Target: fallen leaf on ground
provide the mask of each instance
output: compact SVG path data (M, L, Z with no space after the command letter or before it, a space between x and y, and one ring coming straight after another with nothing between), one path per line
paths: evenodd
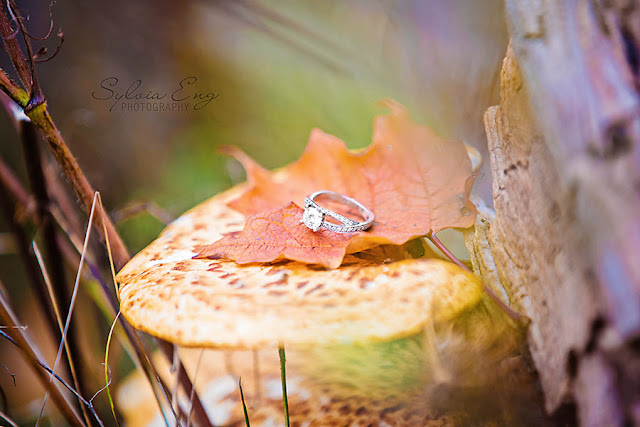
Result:
M240 233L226 238L198 255L204 257L213 254L243 263L271 261L283 257L301 262L314 263L335 267L339 265L339 254L352 253L381 244L402 244L414 238L451 227L465 228L473 225L476 209L469 199L473 179L471 162L464 144L459 141L441 139L428 127L414 123L405 107L389 99L385 103L391 114L377 117L374 123L373 143L365 150L357 153L349 151L343 141L316 129L312 131L308 144L300 159L279 171L272 173L263 168L237 148L227 147L226 152L235 157L244 165L247 173L248 187L240 196L230 202L229 206L247 216L259 214L247 222L247 228ZM318 190L331 190L354 198L372 210L376 217L369 231L338 236L321 233L317 236L302 224L293 224L300 208L294 209L289 203L303 204L304 197ZM317 246L309 242L323 242Z

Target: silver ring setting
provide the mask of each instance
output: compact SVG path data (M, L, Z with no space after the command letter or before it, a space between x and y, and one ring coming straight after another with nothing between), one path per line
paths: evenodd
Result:
M310 229L315 232L322 228L339 233L352 233L366 230L371 226L374 219L373 212L354 199L332 191L323 190L316 192L305 198L304 213L301 222ZM359 221L351 219L318 205L315 200L317 198L326 198L347 206L356 209L363 220ZM338 221L340 224L328 221L324 218L328 216Z

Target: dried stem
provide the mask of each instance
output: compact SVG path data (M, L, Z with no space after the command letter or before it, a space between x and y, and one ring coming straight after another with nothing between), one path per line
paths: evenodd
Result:
M74 198L70 195L65 187L66 183L62 182L63 178L58 172L58 168L55 161L45 165L45 178L50 199L52 202L49 207L51 213L59 227L63 233L59 233L58 237L63 236L79 248L81 245L81 238L83 231L83 222L81 219L83 213L79 212ZM96 245L94 245L90 254L93 262L95 263L95 252Z
M16 37L18 32L17 29L12 27L11 22L3 6L0 15L0 35L4 43L5 50L9 56L20 79L27 93L30 93L32 88L32 77L25 57L22 52L20 46Z
M50 203L45 179L42 158L38 144L38 137L35 127L30 121L22 120L20 133L25 157L25 162L32 190L36 200L36 209L41 222L42 235L44 240L45 258L48 262L47 264L53 290L54 308L56 304L60 309L60 315L63 319L69 310L69 296L65 271L60 248L57 243L55 222L48 207ZM75 366L83 366L76 363L81 360L81 346L78 340L77 330L74 326L70 331L67 339L69 350L67 362L76 388L82 395L86 394L88 390L84 383L80 383L76 374ZM89 425L89 417L84 406L80 405L85 419Z
M7 170L0 161L0 199L4 201L0 205L14 238L18 253L22 260L27 278L39 304L41 309L45 314L47 318L47 326L50 330L51 336L60 339L61 335L59 331L56 327L56 319L53 308L47 296L47 289L42 276L36 259L31 251L31 244L23 225L18 222L17 217L17 212L25 212L27 208L20 201L13 197L12 190L20 187L16 185L18 180L14 180L8 169ZM24 190L20 189L17 193L24 194ZM7 181L13 185L9 185L4 179L8 177Z
M18 52L24 61L25 59L29 66L29 72L30 81L28 85L23 79L23 86L29 93L29 101L24 110L29 110L44 102L44 96L35 71L35 66L33 50L30 42L30 38L26 29L23 18L14 0L6 0L6 6L18 27L16 33L22 36L26 49L26 55L24 55L18 45Z
M30 194L25 190L20 182L11 171L4 161L0 158L0 185L2 185L15 201L23 210L27 210L32 201ZM33 221L39 224L40 219L36 216Z
M12 29L10 21L6 11L3 7L0 13L0 34L5 44L5 48L20 77L26 92L17 87L4 72L0 69L0 86L25 112L46 139L56 159L76 193L86 214L91 210L91 205L95 191L92 187L68 148L47 110L46 103L38 85L32 57L28 59L30 67L16 39L17 32L22 33L28 52L32 52L31 45L25 33L23 22L18 10L12 11L15 15L19 31ZM107 215L97 215L96 226L104 243L106 239L102 228L106 228L113 252L115 264L119 269L130 259L124 243ZM105 227L101 224L105 221Z
M112 213L113 220L117 224L125 220L133 217L142 213L147 213L161 222L166 226L176 219L172 215L165 211L154 202L144 201L134 201Z
M12 427L18 427L18 424L13 421L7 414L1 411L0 412L0 417Z
M191 391L189 399L189 410L186 427L190 427L191 421L191 416L194 408L193 404L195 395L195 384L197 380L204 352L204 348L201 348L196 365L194 373L194 382Z
M178 380L184 392L187 396L192 396L192 408L195 420L197 421L198 425L211 426L207 415L203 405L197 393L193 393L194 389L192 384L180 359L178 359ZM169 361L174 359L174 346L171 344L163 340L158 340L159 347Z
M134 351L132 355L147 377L152 384L157 382L164 395L168 397L168 388L149 360L136 332L125 319L120 318L121 324L128 339ZM18 193L24 199L30 200L28 193L0 159L0 195L3 200L13 200ZM92 274L98 282L104 299L113 313L118 312L118 303L111 293L111 289L95 267L89 264ZM194 393L196 407L194 407L195 418L199 425L207 426L211 424L204 410L199 410L197 406L202 407L198 394ZM184 369L179 377L184 390L192 390L191 382ZM32 274L33 280L42 280L42 276L36 271L37 265L31 270L36 274ZM43 290L35 293L42 296L47 303L46 297L46 290L43 283ZM62 259L67 259L71 266L77 266L77 262L69 259L69 254ZM37 212L33 209L30 219L34 220ZM27 207L21 206L13 209L25 211ZM6 189L5 179L12 184ZM55 320L47 323L55 326ZM9 204L5 203L1 205L6 208ZM76 251L81 252L81 248L77 247ZM29 256L27 244L25 250ZM163 406L158 401L161 411ZM28 265L25 257L25 266ZM157 340L166 344L166 342Z
M102 389L95 393L93 397L88 401L84 398L72 387L68 384L60 377L56 374L46 365L39 359L36 359L35 361L37 365L41 367L44 371L50 374L54 378L63 386L75 396L76 396L81 403L90 410L92 414L98 423L100 427L105 427L102 421L98 416L92 403L93 399L102 391ZM19 348L21 348L17 341L7 334L0 330L0 336L1 336Z
M26 105L29 100L29 95L22 89L16 85L2 69L0 69L0 89L5 93L15 102L19 105Z
M9 327L5 331L16 343L19 349L20 349L38 377L43 386L48 390L52 399L65 418L71 425L78 426L83 426L83 422L80 416L63 396L57 386L49 382L49 377L45 372L41 370L38 362L40 359L36 354L34 347L30 342L25 333L22 329L17 328L18 324L14 315L10 310L10 306L4 295L0 292L0 321L4 325Z
M5 44L6 49L23 83L26 92L16 86L4 72L0 69L0 88L20 106L45 138L55 158L71 184L86 214L90 212L95 192L73 156L48 112L46 102L37 83L31 46L20 14L13 0L9 0L8 6L10 10L0 9L0 34ZM107 245L116 267L120 269L131 259L122 239L101 205L101 214L96 216L95 225L103 243ZM155 369L148 359L136 332L124 319L122 324L148 377L157 379L167 396L167 388L159 378ZM22 33L29 56L26 58L15 38L18 32ZM104 290L110 303L115 309L118 303L106 288ZM13 13L16 17L17 29L13 30L7 12ZM186 389L193 386L186 373L181 378ZM200 411L196 410L198 421L204 425L210 424L206 415L201 420Z
M46 103L43 103L26 113L43 134L49 145L55 158L67 177L77 195L85 213L90 212L95 191L92 187L68 148L47 110ZM122 268L130 258L125 245L110 219L106 214L97 216L95 225L101 236L103 242L105 242L105 235L102 228L106 228L114 259L117 269Z

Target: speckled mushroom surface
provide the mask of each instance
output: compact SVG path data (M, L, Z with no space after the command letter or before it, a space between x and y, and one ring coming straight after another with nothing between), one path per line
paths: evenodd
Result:
M316 266L287 261L265 264L239 265L230 260L192 259L205 246L219 239L223 234L241 230L244 225L244 216L225 205L244 190L241 185L201 203L169 225L157 239L133 258L117 275L122 313L134 327L182 346L248 349L281 343L291 345L346 343L376 340L388 340L417 333L428 321L444 320L473 305L480 299L482 291L477 279L449 262L427 258L414 259L400 246L375 248L371 250L346 256L340 268L329 270Z

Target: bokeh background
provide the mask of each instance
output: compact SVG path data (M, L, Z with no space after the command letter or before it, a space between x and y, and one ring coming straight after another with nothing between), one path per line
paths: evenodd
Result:
M62 27L65 41L58 56L38 66L38 73L54 119L92 184L101 191L106 208L114 211L134 201L152 201L173 217L245 177L240 165L216 152L219 145L232 144L240 147L268 168L280 167L299 157L312 128L316 127L342 138L350 148L364 147L370 142L374 115L383 113L376 101L389 96L409 107L415 120L432 126L441 137L462 139L487 155L482 115L487 107L497 103L499 70L507 45L501 0L395 1L292 1L225 0L180 2L111 0L56 3L52 8L55 32ZM141 80L137 93L172 93L183 78L197 77L188 93L214 93L217 97L200 110L194 110L192 101L187 111L132 111L111 100L95 99L107 93L100 82L114 77L119 80L113 91L123 94L134 81ZM0 245L0 278L18 306L29 307L31 298L26 291L19 261L8 244ZM117 224L132 254L153 240L165 225L145 213ZM22 152L16 132L8 118L0 114L0 155L26 183ZM46 34L49 26L49 3L40 1L17 2L29 15L29 29L36 35ZM10 377L0 370L0 384L6 390L17 390L9 399L26 405L36 394L14 388ZM474 190L490 204L491 186L486 160ZM96 319L96 333L86 338L95 341L97 365L103 331L109 327L103 319ZM0 342L0 362L11 357L7 344ZM37 324L37 312L24 315L26 323ZM54 35L44 43L53 52L57 42ZM13 71L4 54L0 63L4 70ZM8 236L6 225L0 221L0 236Z
M264 1L135 2L119 1L58 3L52 8L55 29L62 28L66 37L60 53L51 61L39 65L39 74L53 117L92 183L102 192L108 208L116 208L134 200L152 200L175 216L244 177L241 169L216 151L218 144L236 144L267 167L279 167L299 157L313 126L340 137L351 147L365 147L370 141L374 115L383 113L376 101L389 96L410 107L415 120L431 125L442 137L461 139L487 152L482 119L484 109L496 102L499 66L507 46L501 0L409 1L364 1L330 2ZM114 92L122 94L137 80L142 81L136 93L170 93L179 87L181 79L193 76L199 80L184 93L214 93L218 96L203 109L182 111L130 111L118 102L110 112L113 100L97 100L110 94L100 86L104 78L118 78ZM124 226L123 232L133 251L141 248L159 229L143 218ZM31 30L38 36L47 32L49 13L47 6L35 1L21 5L30 15ZM12 127L3 119L1 155L19 165L21 153ZM480 175L476 189L482 196L490 196L489 175ZM52 52L57 41L53 36L46 44ZM11 70L5 57L2 69Z

